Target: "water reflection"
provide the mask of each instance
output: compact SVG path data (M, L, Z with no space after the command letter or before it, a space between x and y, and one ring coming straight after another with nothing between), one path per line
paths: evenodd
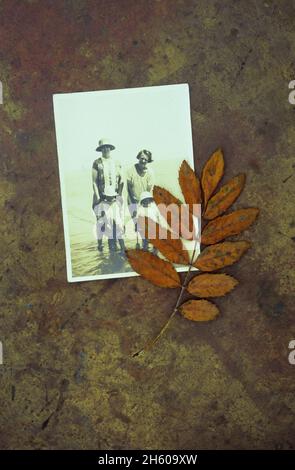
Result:
M93 242L77 242L71 244L72 266L73 276L86 276L106 274L117 273L131 272L132 269L125 257L120 254L118 246L118 251L114 253L109 252L107 240L104 240L104 249L102 253L98 251L95 239ZM127 248L133 247L132 245Z

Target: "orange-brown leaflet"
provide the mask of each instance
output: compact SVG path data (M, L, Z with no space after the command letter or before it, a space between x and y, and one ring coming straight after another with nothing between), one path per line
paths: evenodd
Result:
M182 315L186 318L192 321L210 321L215 319L219 313L219 310L215 304L209 301L205 300L189 300L180 306L179 310Z
M128 260L135 271L154 284L161 287L175 288L181 286L181 281L179 275L175 269L172 264L167 261L163 260L156 256L151 253L141 250L132 249L130 250L126 250L126 253Z
M209 246L202 250L196 261L193 265L202 271L208 272L217 270L227 266L231 265L240 259L245 252L250 248L251 244L247 241L237 241L233 242L224 242Z
M254 208L247 208L238 210L226 215L221 216L208 223L204 228L201 235L201 243L207 245L214 244L230 236L239 234L247 228L254 222L258 215L260 209Z
M215 218L225 212L233 203L237 199L244 187L246 177L245 174L239 174L223 186L221 188L208 202L206 210L204 214L204 218L211 220Z
M207 203L210 197L216 188L222 177L224 172L224 163L223 154L221 149L217 149L211 156L206 163L204 167L202 172L201 181L204 197L204 210L206 209Z
M192 228L194 227L192 214L188 209L186 213L186 208L179 199L172 195L170 192L163 188L155 185L153 189L153 196L155 201L158 206L160 212L167 222L171 228L174 233L179 235L188 240L192 240L194 237ZM166 209L169 208L169 211Z
M230 292L238 283L236 279L226 274L208 274L206 273L195 276L189 283L187 287L188 292L193 295L203 298L208 297L214 297L223 296Z
M188 163L184 160L181 165L179 171L179 175L178 179L186 203L189 207L191 212L193 212L193 204L201 204L202 197L201 190L200 180L195 173Z

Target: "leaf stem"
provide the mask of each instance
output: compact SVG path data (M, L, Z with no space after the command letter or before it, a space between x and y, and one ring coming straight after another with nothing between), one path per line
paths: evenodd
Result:
M187 271L182 285L181 286L181 290L174 308L170 316L163 326L159 332L156 337L146 343L144 347L136 352L137 353L132 354L132 357L135 357L142 353L142 352L147 351L154 345L163 334L169 326L176 313L177 312L185 290L188 283L190 273L192 268L198 240L196 239L192 255L189 263L189 267Z

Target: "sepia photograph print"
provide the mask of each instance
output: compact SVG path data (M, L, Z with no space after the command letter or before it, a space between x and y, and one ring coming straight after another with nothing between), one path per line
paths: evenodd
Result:
M149 251L165 259L151 243L151 236L147 237L138 221L145 217L154 221L169 232L169 228L165 216L154 200L153 192L155 185L164 189L183 201L177 173L184 159L194 169L189 90L187 83L174 85L62 94L54 94L53 101L58 155L67 268L67 277L69 282L136 276L126 257L126 249L139 249ZM199 241L178 237L182 239L183 247L196 257L200 252ZM199 217L194 215L194 233L199 233ZM177 265L177 271L186 271L188 267Z

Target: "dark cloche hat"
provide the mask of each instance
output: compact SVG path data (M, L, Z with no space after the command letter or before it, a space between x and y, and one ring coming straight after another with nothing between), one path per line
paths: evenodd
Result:
M148 163L152 162L153 161L152 157L152 153L149 151L145 149L142 150L138 153L136 158L139 159L142 154L144 154L148 159Z

